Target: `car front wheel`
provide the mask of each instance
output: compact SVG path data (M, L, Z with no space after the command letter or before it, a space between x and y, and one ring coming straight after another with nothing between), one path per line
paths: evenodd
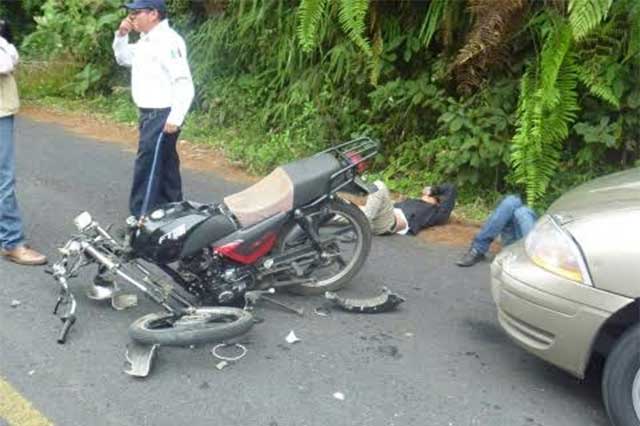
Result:
M607 358L603 378L602 387L604 403L612 425L617 426L640 426L640 325L636 325L630 329L620 338Z

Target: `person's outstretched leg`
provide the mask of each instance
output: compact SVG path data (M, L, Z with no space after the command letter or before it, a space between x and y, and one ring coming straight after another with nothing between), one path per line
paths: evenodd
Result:
M383 182L378 180L373 183L379 189L375 192L367 196L366 204L361 208L368 219L371 225L372 232L376 235L386 234L392 231L395 223L395 217L393 209L393 203L390 196L389 190Z
M514 222L516 230L516 239L519 239L527 236L527 235L533 228L537 220L537 214L530 208L526 206L522 206L514 211Z
M496 208L473 240L469 250L460 260L455 263L459 266L471 266L483 259L491 244L504 230L514 225L514 212L523 205L521 200L518 196L510 195L504 198Z

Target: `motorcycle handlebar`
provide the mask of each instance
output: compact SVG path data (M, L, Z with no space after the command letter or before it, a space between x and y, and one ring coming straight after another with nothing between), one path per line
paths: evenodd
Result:
M63 320L63 326L57 340L57 343L62 344L64 344L66 340L66 337L72 325L76 322L76 318L73 314L68 317L64 319Z

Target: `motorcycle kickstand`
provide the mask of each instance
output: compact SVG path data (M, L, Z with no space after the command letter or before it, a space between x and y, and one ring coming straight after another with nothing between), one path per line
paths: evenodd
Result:
M286 310L296 314L300 316L304 316L304 309L302 308L295 307L285 303L276 300L270 297L266 296L262 296L261 298L266 301L282 308Z
M266 290L257 290L249 291L245 293L245 310L251 310L256 303L261 299L272 304L280 307L288 311L296 314L302 316L304 315L304 309L295 307L276 300L272 298L264 295L267 294L275 294L275 288L270 288Z

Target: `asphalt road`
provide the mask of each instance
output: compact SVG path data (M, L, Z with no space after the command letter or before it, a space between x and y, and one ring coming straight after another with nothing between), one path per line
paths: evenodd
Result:
M427 245L417 238L399 237L375 238L369 262L345 294L374 295L384 284L408 298L397 312L365 316L332 311L330 317L315 316L313 308L324 304L321 298L284 297L308 311L303 318L263 305L258 312L265 319L243 338L249 352L245 358L219 372L207 346L192 349L161 348L151 376L137 380L123 373L128 324L139 316L159 309L146 301L130 311L118 312L79 296L78 321L64 346L55 343L60 323L51 313L58 291L52 279L39 268L22 267L0 261L0 377L56 426L229 425L297 426L328 425L505 425L586 426L607 424L596 379L581 382L527 354L512 343L499 328L489 290L488 263L464 270L453 265L461 250ZM31 243L56 259L56 248L73 232L72 217L86 209L104 225L124 219L134 156L118 145L82 138L49 124L17 119L19 198ZM183 172L186 197L201 201L212 201L241 188L214 174ZM302 341L292 345L285 342L285 336L292 329ZM88 274L72 283L79 290ZM0 392L0 409L5 399L5 415L8 396ZM336 392L344 393L344 401L333 397ZM20 300L20 306L11 307L11 300ZM9 424L9 420L0 418L0 425Z

